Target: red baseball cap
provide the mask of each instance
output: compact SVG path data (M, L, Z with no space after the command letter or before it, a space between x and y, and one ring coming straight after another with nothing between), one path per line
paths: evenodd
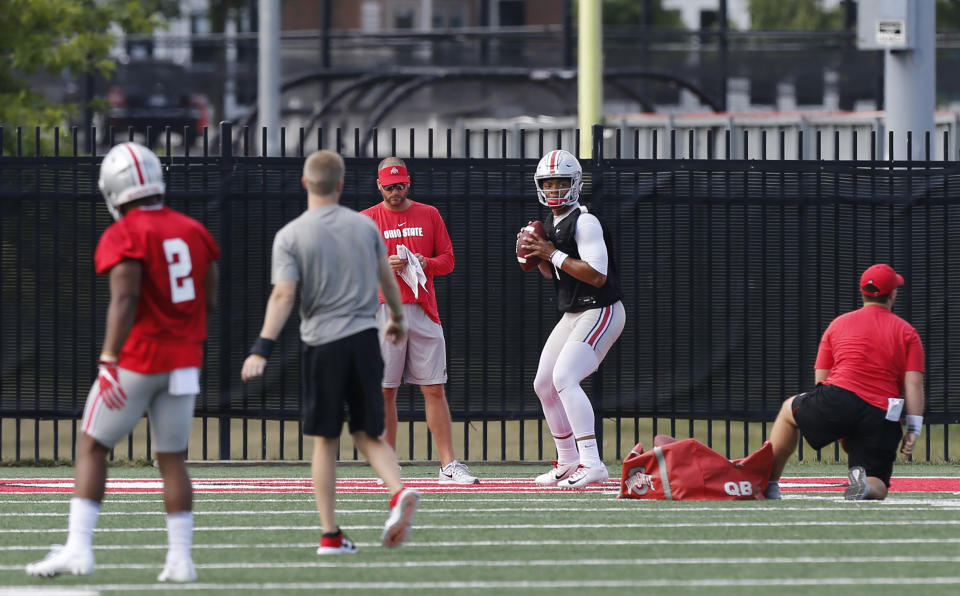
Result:
M897 287L904 284L904 278L900 275L888 264L874 264L865 270L861 276L860 285L861 291L864 295L873 296L879 296L889 294ZM879 291L871 292L864 288L869 285L873 285Z
M386 166L378 171L378 180L382 186L387 186L399 183L410 183L410 178L406 167L395 165L393 166Z

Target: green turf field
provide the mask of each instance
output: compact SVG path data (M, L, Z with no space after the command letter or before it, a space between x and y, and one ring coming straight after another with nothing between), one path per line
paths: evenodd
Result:
M165 533L160 494L108 494L95 538L97 569L93 577L41 580L25 576L22 567L65 539L68 493L0 494L0 594L25 594L41 588L66 593L339 593L525 594L529 593L760 594L960 594L960 496L956 493L894 493L883 503L848 503L837 493L787 493L781 502L672 502L618 501L612 494L576 492L519 494L483 493L467 490L451 493L424 493L409 542L394 550L378 545L388 503L384 493L347 493L339 496L338 516L341 526L360 546L359 554L322 558L315 554L320 527L310 493L197 493L195 501L196 523L194 556L199 583L176 586L155 583L165 553ZM204 466L192 468L194 478L307 478L310 470L303 466L264 467ZM483 478L527 478L542 470L534 466L474 465L470 469ZM70 467L36 468L0 468L0 478L69 478ZM896 475L958 476L957 466L897 466ZM790 466L787 476L844 476L845 467L823 466ZM156 478L156 470L147 467L113 467L110 478ZM435 466L405 466L405 477L435 478ZM369 467L344 466L343 476L370 477Z

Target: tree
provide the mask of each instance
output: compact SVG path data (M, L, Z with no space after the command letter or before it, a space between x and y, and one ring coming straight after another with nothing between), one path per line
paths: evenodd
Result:
M679 12L675 10L667 10L662 7L662 0L650 0L646 2L639 0L603 0L603 23L609 25L641 25L645 23L644 16L644 5L648 5L652 13L650 21L654 27L673 28L684 28Z
M936 26L937 30L955 30L960 29L960 0L936 0Z
M843 26L843 6L840 2L831 10L824 9L822 0L749 0L748 4L751 17L751 29L759 30L841 30Z
M239 19L242 12L250 8L248 0L209 0L208 12L211 33L222 34L226 32L226 25L229 18ZM213 45L206 57L214 66L216 72L223 74L226 70L226 43L222 41ZM216 114L221 116L225 115L224 94L224 84L220 83L210 87L208 92Z
M108 55L116 37L114 32L120 30L130 33L146 33L163 24L163 18L158 10L164 1L138 2L126 0L0 0L0 125L8 129L4 136L4 153L9 154L15 144L9 129L16 126L40 126L45 133L43 143L50 143L53 127L65 124L70 117L76 117L83 108L76 103L53 103L31 87L31 77L40 73L61 73L72 78L93 71L107 76L115 67ZM24 151L34 152L34 134L24 135Z

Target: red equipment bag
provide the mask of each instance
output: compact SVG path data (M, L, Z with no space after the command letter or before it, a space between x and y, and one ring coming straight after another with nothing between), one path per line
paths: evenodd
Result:
M654 442L654 451L644 452L642 444L638 443L623 462L619 498L666 500L745 500L764 499L763 493L767 485L774 460L772 445L768 441L757 451L745 458L731 461L695 439L676 440L669 437L656 436Z

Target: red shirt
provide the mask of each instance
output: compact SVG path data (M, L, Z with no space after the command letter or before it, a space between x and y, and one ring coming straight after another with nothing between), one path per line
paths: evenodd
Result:
M886 410L888 398L903 396L905 371L924 372L924 353L919 334L910 324L885 308L878 306L866 306L835 318L824 333L819 346L815 368L831 370L824 383L841 387L853 392L873 406Z
M204 280L212 262L220 258L219 248L207 229L199 222L172 209L164 207L158 209L140 208L131 210L105 230L98 245L95 256L96 272L106 275L113 266L125 259L139 260L143 266L139 300L133 326L118 358L119 367L145 374L167 372L178 368L202 366L203 342L206 338L206 301Z
M411 252L422 254L425 258L424 272L427 278L426 289L420 288L418 297L414 297L413 291L403 280L398 278L403 303L419 303L431 320L440 323L434 286L433 277L450 273L453 269L455 260L451 240L439 211L435 207L410 200L409 208L401 212L394 212L384 207L383 203L379 203L361 212L374 220L380 230L385 243L388 256L397 254L397 245L404 244ZM380 302L385 302L381 293Z

